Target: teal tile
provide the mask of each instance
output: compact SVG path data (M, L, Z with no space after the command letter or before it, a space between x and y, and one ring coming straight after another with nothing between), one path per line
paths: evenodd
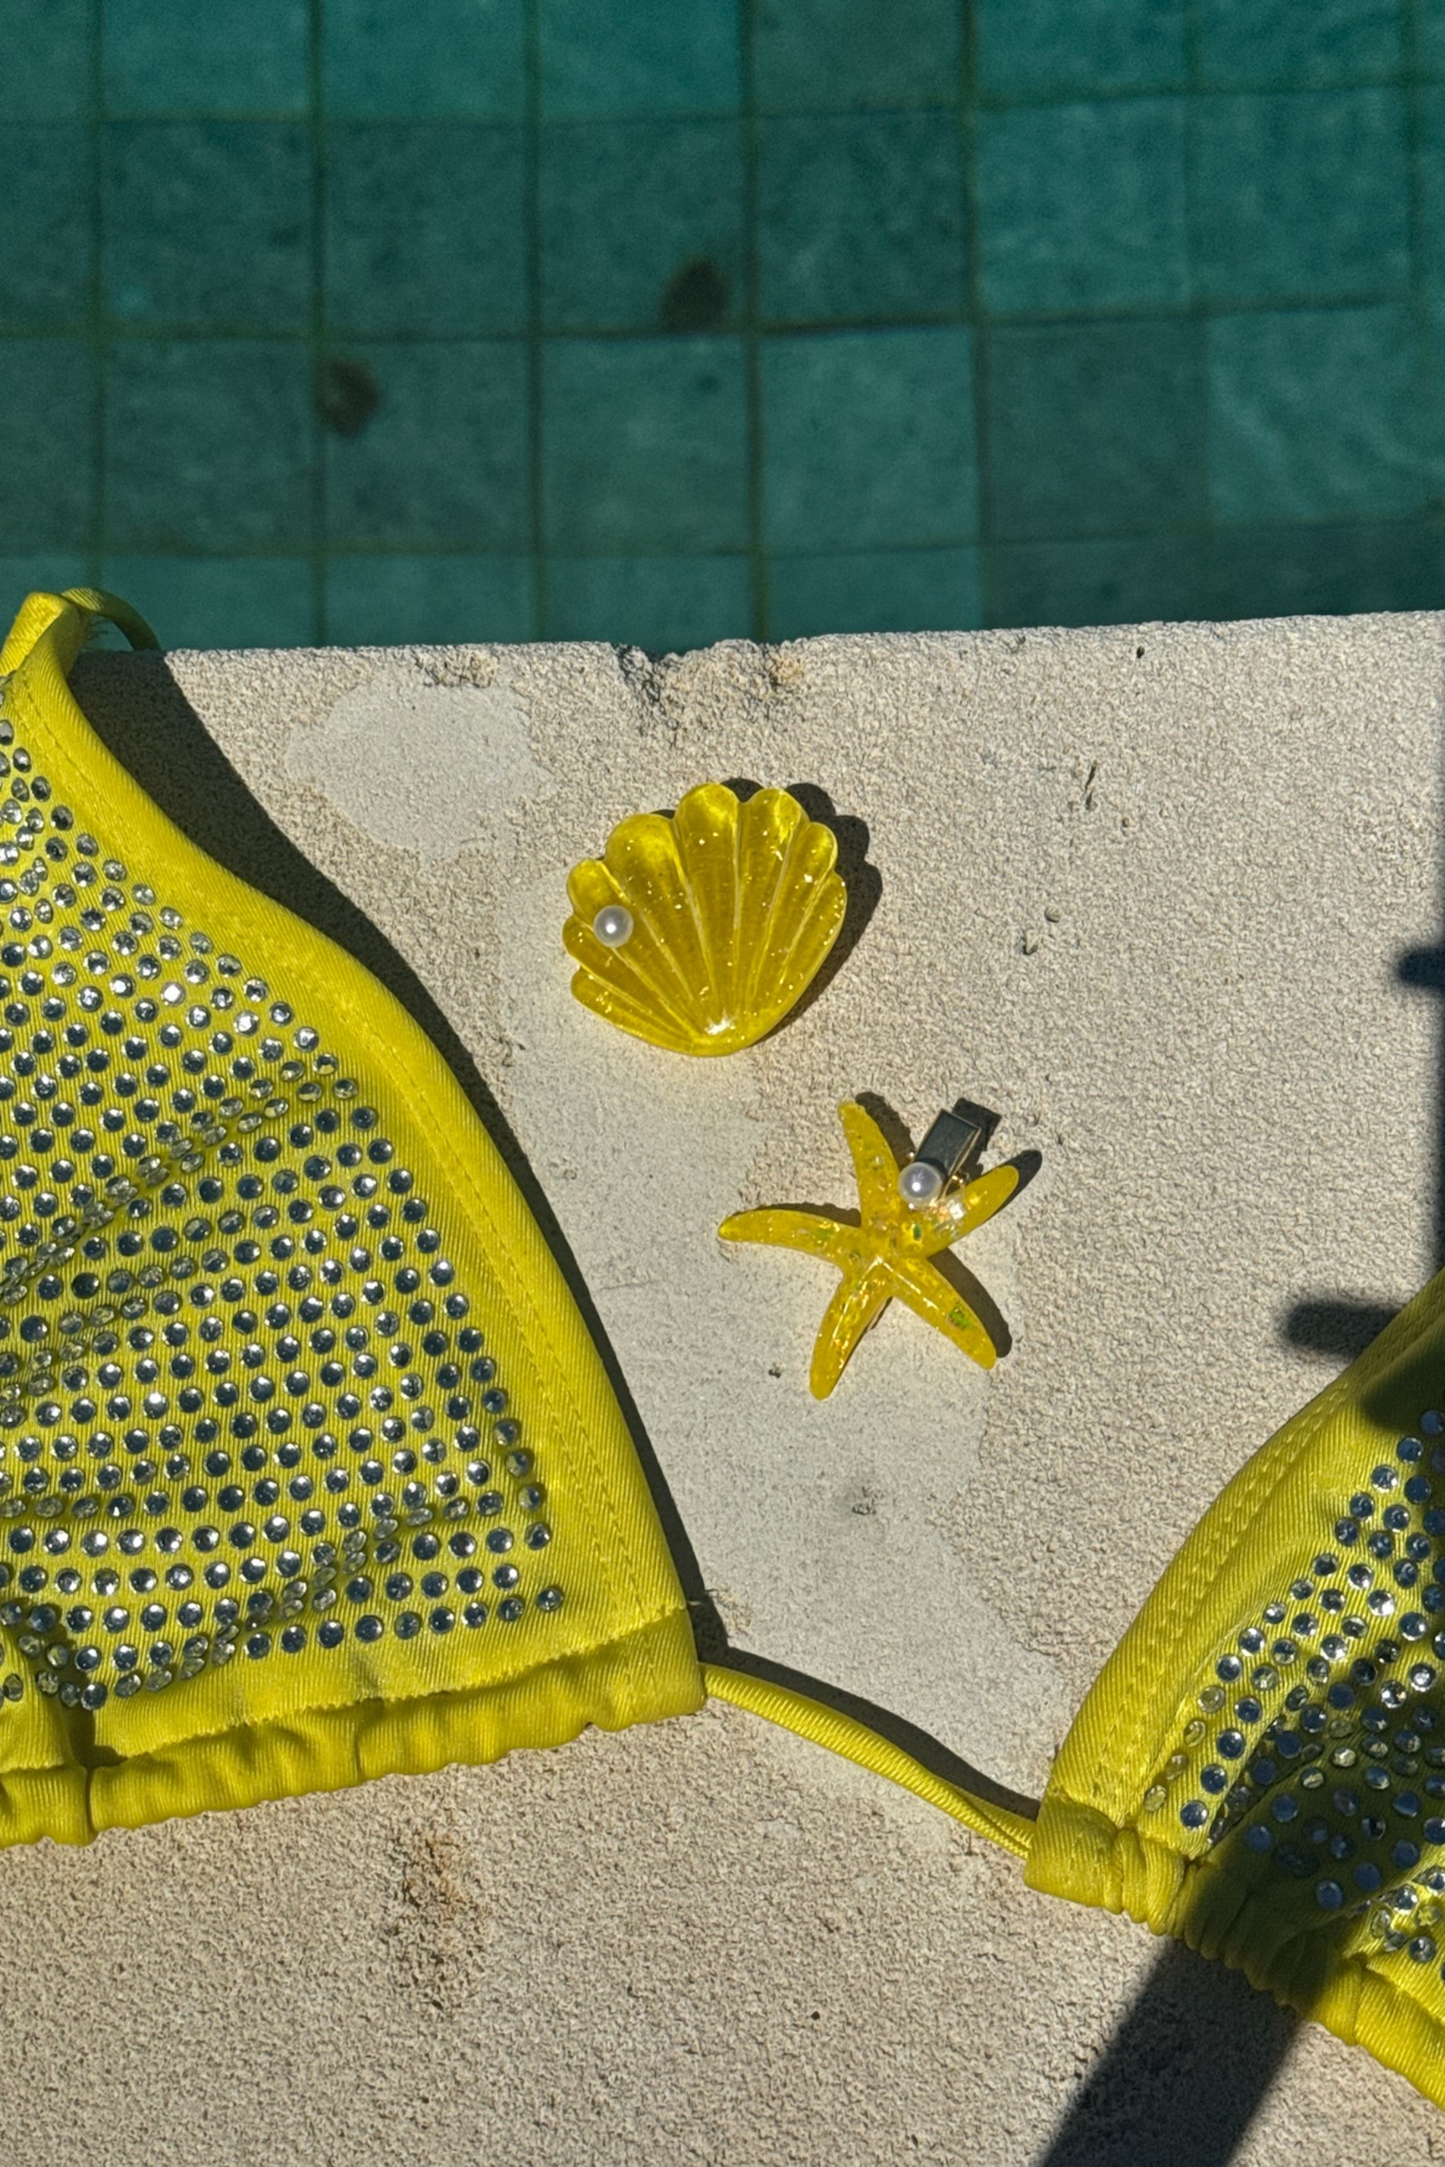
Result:
M540 188L542 310L544 325L553 330L628 328L717 330L735 327L743 301L743 152L736 121L702 119L549 124L542 130Z
M1445 284L1445 87L1422 87L1418 93L1417 171L1422 214L1417 239L1419 269L1424 277L1438 287Z
M959 135L955 117L947 112L814 115L766 120L760 124L758 239L760 306L764 318L781 323L880 321L957 315L964 300L965 261Z
M1206 619L1215 616L1212 545L1207 533L999 544L985 552L984 622L992 626L1087 625Z
M253 114L274 117L304 113L308 101L309 0L149 0L105 0L102 8L104 89L107 110L112 116L156 114L205 116Z
M106 557L100 583L138 608L166 649L259 648L309 645L315 642L312 569L309 559L135 555Z
M735 111L740 103L739 0L567 0L539 0L541 106L547 116L577 118Z
M885 9L874 0L758 0L753 50L756 106L766 112L845 111L947 104L957 99L960 88L959 11L957 0L895 0Z
M544 525L549 549L565 555L719 554L748 547L747 395L741 342L725 338L693 337L630 341L551 340L544 349L542 440Z
M1318 517L1330 514L1404 513L1419 508L1440 481L1441 468L1422 380L1419 345L1411 313L1406 307L1389 306L1270 312L1216 318L1209 326L1210 498L1219 517L1238 521Z
M764 532L771 550L814 553L965 542L975 537L977 516L972 333L959 327L924 327L771 339L763 347Z
M998 329L989 336L986 440L993 540L1050 540L1166 531L1202 518L1205 506L1204 435L1205 376L1202 326L1192 320L1142 320Z
M1184 301L1189 291L1185 189L1185 106L1180 98L1134 98L1020 108L979 115L977 180L982 288L986 305L995 312L1099 308Z
M1127 624L1166 621L1223 620L1314 613L1432 609L1445 605L1445 534L1438 519L1265 525L1138 538L997 545L985 553L985 622L993 626Z
M905 632L972 629L980 623L981 596L978 551L966 548L907 550L822 555L776 556L770 563L768 636L776 640L830 633Z
M328 644L350 646L528 641L535 636L531 558L467 555L387 556L333 556L326 561L326 636Z
M86 547L95 497L95 478L91 458L95 404L94 372L89 352L79 341L37 338L0 340L0 521L12 550L74 552Z
M548 562L546 636L551 639L598 640L640 647L653 653L680 652L729 638L747 639L752 633L752 582L750 561L741 555L685 558L554 557Z
M1409 206L1404 100L1396 90L1366 89L1281 95L1220 96L1196 100L1197 172L1195 259L1200 292L1209 299L1331 298L1381 292L1409 278L1408 212Z
M40 552L17 556L0 557L0 629L8 629L26 596L35 591L61 593L73 586L90 584L90 567L86 558L78 552Z
M309 360L299 344L254 340L191 339L182 341L135 339L113 344L106 363L106 512L109 548L133 555L305 549L311 542L312 468Z
M459 335L523 329L528 318L524 132L511 124L461 121L337 123L328 130L326 293L331 326L337 333Z
M1304 614L1351 614L1368 611L1439 610L1445 603L1445 533L1437 519L1249 527L1218 536L1214 544L1211 616L1234 619Z
M1302 88L1394 74L1402 64L1400 0L1293 0L1197 0L1202 76L1206 82L1248 87Z
M0 51L4 56L4 91L7 122L86 118L91 106L91 34L92 0L0 0Z
M348 346L347 359L368 371L376 390L375 412L353 435L329 435L326 447L327 535L332 545L397 554L423 551L520 553L531 546L527 365L522 342L501 341L381 342Z
M251 121L111 122L105 132L105 291L107 308L118 323L146 329L283 331L305 327L310 313L310 149L305 131L295 124Z
M1417 0L1419 17L1419 49L1422 64L1428 72L1438 76L1445 75L1445 0Z
M427 0L426 7L399 8L393 0L326 0L324 19L323 94L326 111L334 117L421 117L523 118L525 110L525 0Z
M88 310L92 263L91 130L65 121L10 124L5 135L6 158L0 173L0 320L8 330L80 328Z
M1141 89L1183 84L1187 74L1184 0L975 0L980 79L985 92L1006 97L1112 89Z

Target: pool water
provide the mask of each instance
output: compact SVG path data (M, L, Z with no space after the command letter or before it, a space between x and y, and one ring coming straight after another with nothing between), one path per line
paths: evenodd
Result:
M86 579L114 587L151 615L167 645L597 637L663 650L726 637L1436 606L1445 600L1445 456L1440 359L1445 280L1445 0L584 0L0 0L9 133L0 181L0 542L8 591Z

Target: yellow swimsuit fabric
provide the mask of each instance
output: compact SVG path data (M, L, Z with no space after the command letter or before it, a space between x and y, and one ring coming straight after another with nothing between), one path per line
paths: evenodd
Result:
M0 1841L86 1841L101 1829L466 1761L698 1708L705 1695L684 1599L634 1449L597 1352L528 1208L446 1064L397 1001L355 959L189 844L108 753L72 700L66 674L99 615L113 617L137 645L155 641L121 602L78 590L28 598L0 656L0 1219Z
M1445 1272L1435 1278L1342 1376L1286 1424L1234 1477L1169 1566L1082 1705L1056 1761L1027 1854L1026 1879L1036 1888L1129 1914L1241 1969L1255 1985L1377 2056L1445 2106Z
M1445 1273L1246 1464L1180 1550L1082 1705L1034 1819L946 1780L863 1723L793 1688L697 1656L684 1596L628 1431L596 1350L526 1204L439 1053L392 996L348 954L198 851L149 801L91 731L69 692L66 673L100 615L149 646L149 630L113 597L78 590L28 598L0 655L0 1839L86 1841L102 1829L494 1756L697 1709L709 1693L781 1723L907 1787L1019 1856L1033 1888L1121 1911L1217 1957L1445 2101Z

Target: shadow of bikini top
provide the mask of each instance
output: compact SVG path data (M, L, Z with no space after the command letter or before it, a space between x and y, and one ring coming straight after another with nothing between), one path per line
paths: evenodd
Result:
M0 655L0 1008L0 1841L86 1841L105 1829L496 1756L697 1709L710 1693L780 1722L902 1783L1021 1857L1032 1887L1129 1914L1225 1963L1445 2099L1445 1274L1240 1470L1171 1563L1080 1708L1037 1810L950 1780L869 1724L769 1676L699 1659L689 1608L603 1361L526 1204L447 1064L395 998L337 945L209 859L161 814L91 730L68 689L68 670L99 616L151 647L149 630L113 597L75 590L29 596Z

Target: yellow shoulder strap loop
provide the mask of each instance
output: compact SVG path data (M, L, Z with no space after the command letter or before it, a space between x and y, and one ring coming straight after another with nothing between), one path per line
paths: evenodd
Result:
M0 650L0 675L16 670L53 626L57 665L64 675L89 636L94 618L104 618L116 624L134 648L160 649L160 642L144 619L119 598L97 589L73 588L60 595L37 591L27 596Z

